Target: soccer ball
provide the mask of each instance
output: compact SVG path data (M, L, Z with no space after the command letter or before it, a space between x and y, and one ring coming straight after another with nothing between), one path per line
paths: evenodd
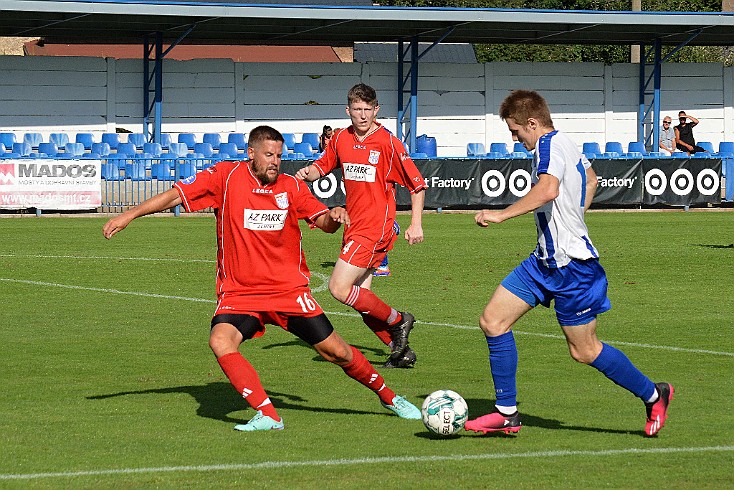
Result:
M466 401L456 392L449 390L439 390L430 394L424 401L422 405L422 420L427 429L434 433L444 436L452 435L461 430L468 418L468 407Z

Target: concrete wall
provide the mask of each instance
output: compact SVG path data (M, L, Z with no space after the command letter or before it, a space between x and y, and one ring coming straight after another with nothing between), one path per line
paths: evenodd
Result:
M511 142L509 133L497 114L499 103L514 88L538 89L549 102L556 127L570 134L580 145L586 141L627 143L636 140L636 120L638 108L638 65L627 64L605 65L597 63L492 63L475 65L427 63L420 65L418 133L436 137L439 156L465 156L467 143ZM164 96L162 128L167 133L246 132L258 124L271 124L283 132L319 132L325 123L337 128L349 124L345 111L347 89L361 81L376 87L381 102L380 119L392 132L396 130L397 98L397 65L393 63L236 63L230 60L164 61ZM25 132L41 132L46 139L51 132L94 132L98 137L121 127L133 132L143 132L143 61L93 58L0 56L0 132L15 132L19 140ZM734 141L734 69L718 64L687 64L663 65L662 114L674 117L681 108L702 121L694 132L698 141Z

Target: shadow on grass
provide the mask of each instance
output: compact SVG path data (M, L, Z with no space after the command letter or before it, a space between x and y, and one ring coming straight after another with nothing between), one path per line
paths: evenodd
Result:
M108 394L88 396L87 400L101 400L124 396L156 394L160 395L179 394L183 393L192 396L199 404L195 414L201 417L232 423L242 423L244 419L231 417L230 413L244 410L249 408L246 402L236 394L232 386L226 382L213 382L203 385L194 385L121 392ZM307 405L308 400L300 396L283 393L268 391L268 395L277 409L299 410L323 413L352 414L383 414L387 416L395 416L386 410L374 411ZM375 400L373 406L379 406L379 400Z
M712 244L695 244L695 246L708 248L717 249L734 249L734 243L726 245Z

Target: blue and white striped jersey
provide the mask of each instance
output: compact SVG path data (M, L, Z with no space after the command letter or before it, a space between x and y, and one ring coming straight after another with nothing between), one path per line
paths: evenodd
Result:
M548 268L556 268L565 266L573 259L585 260L598 257L598 253L588 236L588 230L584 220L584 204L586 197L586 170L591 164L578 149L576 144L564 134L557 131L553 131L540 137L537 143L533 160L532 179L533 184L537 183L540 174L546 173L557 178L560 182L559 195L552 201L537 209L534 214L538 235L538 244L534 253Z

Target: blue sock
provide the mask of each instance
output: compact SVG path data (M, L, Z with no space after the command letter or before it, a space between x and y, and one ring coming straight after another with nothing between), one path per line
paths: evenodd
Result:
M623 352L607 344L602 343L603 347L599 355L590 365L598 370L615 383L620 386L626 389L646 402L653 394L655 390L655 385L651 380L636 368Z
M490 367L496 394L496 404L502 406L514 406L517 404L516 399L516 375L518 363L518 354L513 332L511 331L495 337L486 337L489 350L489 355Z

